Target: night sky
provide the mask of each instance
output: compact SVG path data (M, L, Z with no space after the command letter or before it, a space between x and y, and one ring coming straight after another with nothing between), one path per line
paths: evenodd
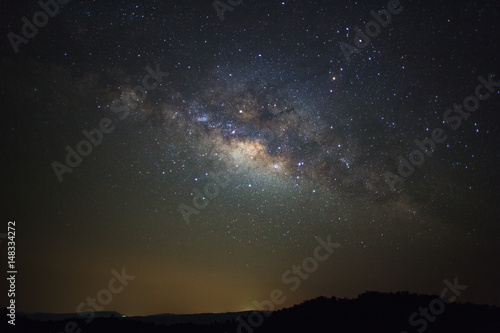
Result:
M275 308L287 307L318 296L355 297L366 290L440 294L445 279L469 286L456 301L500 305L500 152L500 82L500 5L494 1L405 1L302 1L220 1L217 12L212 1L69 1L50 17L28 38L23 37L24 15L31 26L34 14L42 10L37 2L1 1L0 79L2 188L1 233L7 233L7 221L16 220L17 312L76 312L78 305L107 287L114 270L136 277L102 309L132 315L239 311L257 308L252 302L268 300L273 289L281 289L287 300ZM311 269L311 260L320 242L338 243L328 258ZM312 272L287 272L307 261ZM2 268L6 264L7 244L1 238ZM389 8L391 15L376 14ZM2 290L2 307L8 302Z

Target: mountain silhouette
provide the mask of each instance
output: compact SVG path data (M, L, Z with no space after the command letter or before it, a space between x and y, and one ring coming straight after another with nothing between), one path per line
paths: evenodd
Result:
M436 296L411 294L407 292L387 293L368 291L353 299L319 297L288 308L273 312L248 311L231 313L180 315L165 314L161 315L128 317L115 312L108 312L98 315L90 322L77 314L50 315L46 314L17 314L15 329L4 320L0 325L1 332L21 332L25 333L38 332L67 333L90 332L145 332L241 333L288 333L303 332L320 333L325 332L353 333L362 332L399 333L403 332L432 333L500 333L500 307L451 302ZM4 307L1 311L4 318L7 312Z

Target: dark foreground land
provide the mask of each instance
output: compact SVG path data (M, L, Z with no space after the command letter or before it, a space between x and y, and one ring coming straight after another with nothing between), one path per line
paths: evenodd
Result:
M396 294L390 293L367 292L354 299L342 299L321 297L289 308L274 312L247 312L237 313L192 315L188 316L164 315L141 317L122 317L118 314L113 314L107 318L93 318L88 324L85 318L74 315L74 319L49 320L21 314L17 314L15 328L7 323L6 310L2 309L3 320L0 326L0 332L21 332L25 333L38 332L66 333L103 332L149 332L250 333L305 332L310 333L335 332L344 333L371 332L398 333L403 332L434 333L500 333L500 308L473 304L445 303L436 296L410 294L405 292Z

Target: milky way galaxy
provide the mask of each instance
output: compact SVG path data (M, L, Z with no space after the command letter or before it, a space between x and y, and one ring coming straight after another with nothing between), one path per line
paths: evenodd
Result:
M124 268L137 278L104 309L133 314L220 312L254 309L253 301L267 299L271 290L283 287L282 274L311 254L321 237L341 244L296 291L287 290L287 300L279 307L287 307L318 296L355 297L366 290L440 293L443 280L456 277L469 286L460 301L500 305L499 203L499 63L498 11L493 2L399 1L401 8L369 43L362 43L360 32L388 2L263 1L244 2L219 17L211 1L158 2L113 0L104 2L69 2L15 53L7 37L0 55L2 118L3 201L8 205L2 221L15 219L19 226L18 261L23 270L17 281L19 311L72 313L80 302L103 288L111 270ZM23 16L31 19L40 6L32 2L5 5L4 30L22 34ZM480 83L480 108L463 117L457 130L445 116L448 109L466 114L453 106L475 92ZM418 145L440 128L448 138L431 149ZM346 56L346 44L359 48ZM182 212L189 211L189 224Z

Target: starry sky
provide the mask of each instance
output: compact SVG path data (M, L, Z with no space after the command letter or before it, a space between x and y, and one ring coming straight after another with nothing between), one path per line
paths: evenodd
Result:
M385 1L245 1L233 6L222 0L216 9L212 1L70 1L31 36L16 44L7 36L11 32L22 38L23 15L31 22L41 7L35 2L1 2L0 79L2 187L2 233L7 231L7 221L16 220L17 300L18 312L75 312L78 305L108 286L113 269L136 277L103 309L133 315L241 311L255 308L254 301L266 300L274 288L283 290L287 300L276 308L287 307L318 296L355 297L366 290L439 294L444 287L443 280L456 278L468 287L457 301L500 305L500 232L499 113L500 104L499 7L494 1L402 1L393 5L391 17L377 16L383 24L369 24L380 11L392 6ZM341 245L292 291L281 275L312 256L321 238ZM6 242L2 242L2 265L6 264Z

